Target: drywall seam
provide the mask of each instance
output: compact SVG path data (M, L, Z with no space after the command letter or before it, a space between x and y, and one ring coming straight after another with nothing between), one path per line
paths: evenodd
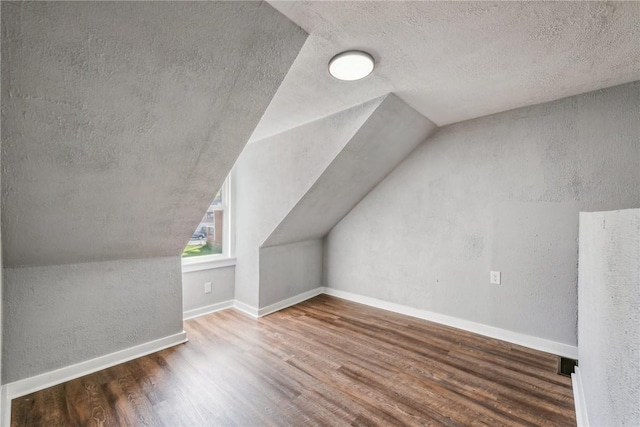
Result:
M411 307L336 289L324 287L325 294L370 306L426 320L478 334L549 353L566 357L577 359L578 355L577 347L557 342L502 329L421 309Z
M3 385L3 408L10 408L10 403L12 399L28 394L108 368L167 348L187 342L186 332L182 332L102 356L31 377ZM3 427L10 425L10 411L5 411L1 422Z

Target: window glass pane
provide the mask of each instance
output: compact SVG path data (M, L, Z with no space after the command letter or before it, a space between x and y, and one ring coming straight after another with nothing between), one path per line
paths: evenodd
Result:
M211 204L210 208L215 210L222 209L223 209L222 195L222 191L218 191L218 192L215 197Z
M223 250L223 233L224 207L220 190L207 210L193 234L183 252L182 257L190 257L204 255L222 254Z

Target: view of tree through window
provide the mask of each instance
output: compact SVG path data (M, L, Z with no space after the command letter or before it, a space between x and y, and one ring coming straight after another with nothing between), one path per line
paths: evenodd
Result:
M216 195L190 239L183 252L182 257L191 257L195 256L219 254L223 253L223 226L225 206L223 187Z

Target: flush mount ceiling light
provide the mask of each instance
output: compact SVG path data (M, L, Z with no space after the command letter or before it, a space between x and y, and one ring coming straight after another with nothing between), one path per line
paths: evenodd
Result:
M345 51L334 56L329 63L329 71L332 76L340 80L351 81L362 79L371 73L374 68L374 61L372 56L366 52L358 51Z

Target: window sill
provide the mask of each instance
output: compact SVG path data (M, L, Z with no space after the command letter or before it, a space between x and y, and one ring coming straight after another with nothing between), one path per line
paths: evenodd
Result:
M186 273L206 270L226 267L235 266L236 264L236 257L231 257L217 256L205 256L182 259L182 273Z

